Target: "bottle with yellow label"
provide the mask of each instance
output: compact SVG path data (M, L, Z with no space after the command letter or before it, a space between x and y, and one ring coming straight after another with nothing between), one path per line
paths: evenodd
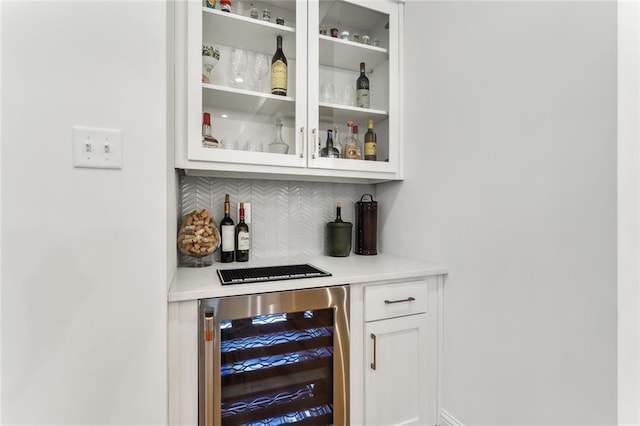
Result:
M377 140L375 132L373 130L373 120L368 120L368 129L364 137L364 159L366 160L377 161Z
M282 36L278 35L277 38L277 49L272 59L271 70L271 94L286 96L287 94L287 61L282 49Z

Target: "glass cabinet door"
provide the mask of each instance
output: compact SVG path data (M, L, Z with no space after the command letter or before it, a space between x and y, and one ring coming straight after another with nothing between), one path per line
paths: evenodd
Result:
M188 160L224 163L305 167L306 77L306 35L307 1L286 0L246 1L195 0L188 4L187 34L188 64L187 89L189 94L187 108ZM276 50L278 37L282 37L282 49L286 58L288 74L286 96L271 93L271 63ZM207 134L206 120L210 122L211 136Z
M399 9L397 2L386 0L309 0L309 79L308 83L309 109L309 153L308 166L313 168L370 172L394 173L398 171L399 153L399 124L398 120L399 98ZM369 83L369 104L358 104L358 81L362 62L364 66L365 75ZM326 144L328 130L332 130L334 145L339 151L339 158L325 158L322 149ZM375 161L371 155L371 144L365 153L365 135L370 120L373 125L373 131L376 136ZM348 121L357 127L356 145L348 137ZM364 159L367 153L369 161Z

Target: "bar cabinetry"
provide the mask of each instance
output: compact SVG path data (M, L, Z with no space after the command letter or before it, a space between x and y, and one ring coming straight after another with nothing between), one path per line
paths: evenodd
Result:
M376 1L350 0L275 0L260 2L235 1L231 13L204 7L199 0L175 3L176 111L175 167L192 174L234 177L269 175L306 180L379 182L402 179L400 78L389 78L400 74L402 4L391 0ZM362 143L368 120L373 120L377 138L377 161L342 158L321 158L318 152L325 142L327 129L339 129L336 145L340 145L347 132L347 120L359 126L359 138ZM261 65L267 58L269 66L276 47L276 37L281 35L288 64L288 88L286 96L271 95L270 78ZM356 107L356 82L361 61L365 63L370 85L371 104L368 108ZM213 135L219 142L217 149L202 140L202 122L205 111L211 115ZM268 147L276 137L276 127L282 125L282 138L287 146L286 154ZM250 7L271 13L271 21L250 18ZM203 62L203 49L216 49L216 60ZM332 27L350 35L344 39L330 36ZM276 17L283 18L284 25L275 24Z

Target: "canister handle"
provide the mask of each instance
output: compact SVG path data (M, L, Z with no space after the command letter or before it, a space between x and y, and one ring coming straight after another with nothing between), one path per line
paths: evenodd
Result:
M365 194L361 197L360 202L362 202L364 197L368 196L370 197L370 201L373 202L374 202L373 196L370 194Z

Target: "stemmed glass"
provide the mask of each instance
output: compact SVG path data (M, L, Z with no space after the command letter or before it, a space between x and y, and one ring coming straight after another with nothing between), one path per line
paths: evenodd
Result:
M243 76L247 66L247 53L242 49L233 48L231 55L231 62L233 74L232 79L232 84L238 86L245 82Z
M322 101L330 103L333 103L335 100L335 88L333 83L327 83L322 85L321 90L321 97Z
M267 56L264 54L256 54L253 65L252 69L253 75L255 79L255 87L257 91L261 91L261 87L262 79L268 74L269 70L269 64Z

